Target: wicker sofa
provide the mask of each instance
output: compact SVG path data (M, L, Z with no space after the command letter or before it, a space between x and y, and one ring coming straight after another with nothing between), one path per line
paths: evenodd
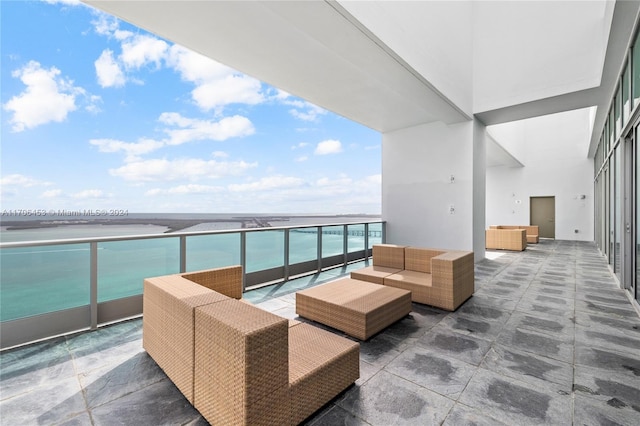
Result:
M489 229L524 229L526 232L526 239L527 243L535 244L539 242L539 226L535 225L519 226L521 225L492 225Z
M214 425L297 425L353 383L359 378L359 344L311 325L285 319L239 300L242 295L242 270L240 266L144 279L143 308L143 347L207 421Z
M437 307L451 311L455 310L474 293L474 252L445 250L387 245L382 245L385 250L377 252L393 251L396 258L402 257L403 269L387 275L382 278L383 285L404 289L411 291L412 301ZM351 278L375 282L379 282L379 272L374 268L369 267L351 272ZM375 265L376 246L374 245L373 257Z
M507 229L491 228L485 231L485 247L488 249L498 249L507 250L522 251L526 249L527 245L526 230L522 229Z

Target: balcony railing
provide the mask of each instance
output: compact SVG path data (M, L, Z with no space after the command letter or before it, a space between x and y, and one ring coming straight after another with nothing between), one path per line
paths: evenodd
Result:
M201 232L190 232L135 236L110 237L6 243L0 244L0 350L61 334L89 329L142 314L142 290L143 278L240 264L244 267L243 286L245 290L318 272L368 258L373 244L385 242L385 222L368 222L259 228Z

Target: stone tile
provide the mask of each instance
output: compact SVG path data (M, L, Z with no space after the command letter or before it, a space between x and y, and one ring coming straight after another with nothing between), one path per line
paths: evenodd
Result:
M536 354L569 363L573 362L573 355L574 349L572 336L570 337L563 335L552 336L546 333L542 333L529 329L513 327L509 325L504 327L496 342L513 349L519 350Z
M628 299L624 292L596 291L581 291L576 294L576 299L597 304L608 305L616 307L622 305L628 305Z
M455 400L460 395L475 372L477 367L449 357L444 357L439 353L418 346L408 349L386 366L385 370L437 393Z
M565 317L544 317L539 315L535 315L519 311L515 311L512 315L507 323L507 326L513 328L527 329L554 336L563 335L568 338L573 338L575 327L574 321L572 319Z
M61 337L48 341L10 350L0 353L0 373L1 387L0 398L4 400L18 394L26 392L35 387L47 385L53 381L61 380L75 376L75 371L72 360L65 338Z
M74 365L78 373L85 373L102 367L110 363L118 362L118 359L125 360L137 353L143 352L142 343L142 321L129 321L101 328L94 331L68 337L68 345L73 354Z
M490 296L479 295L478 297L474 296L457 309L453 315L463 315L466 317L475 317L490 321L498 321L504 323L507 321L511 314L508 308L502 308L498 299Z
M533 303L539 305L547 306L551 308L555 308L572 311L574 310L574 301L573 296L569 297L561 297L545 294L536 293L532 294L528 294L523 296L523 300L520 302L529 300Z
M637 425L640 414L635 410L627 405L613 400L610 402L601 401L586 397L576 392L574 399L574 424L578 425L593 426L616 425Z
M449 312L417 303L412 303L412 311L402 319L386 328L382 333L396 339L403 339L411 337L420 337L434 326L442 321L449 313Z
M476 290L476 294L489 296L500 297L511 300L518 300L522 296L523 292L516 290L496 286L488 285L484 285L478 290Z
M60 380L50 381L27 392L16 395L10 398L4 399L0 402L0 409L2 424L13 425L56 424L69 421L87 411L85 402L80 385L76 377L71 377Z
M563 425L571 423L571 396L559 394L552 389L534 385L497 374L480 368L476 373L459 399L458 402L474 408L487 416L498 419L508 424L519 425L529 425L552 424Z
M167 376L146 352L141 352L118 364L111 364L78 376L85 394L88 408L93 408L115 400L125 395L139 390L162 380L167 380Z
M629 337L640 337L640 319L632 317L625 318L609 317L604 315L588 313L581 311L576 311L576 326L585 330L590 329L596 331L625 335Z
M353 426L364 426L368 424L342 408L342 407L332 404L331 404L315 416L312 417L308 422L304 422L303 425L312 426L332 426L336 425Z
M360 378L356 381L356 385L362 385L381 370L382 368L381 366L377 366L369 363L361 359L360 360Z
M560 307L556 305L551 306L544 301L539 301L534 298L523 298L518 304L516 308L517 311L529 313L533 315L538 315L542 317L554 316L561 317L572 317L574 313L573 307L569 308L565 306Z
M448 328L455 332L466 335L470 335L488 340L494 340L499 335L505 323L501 320L486 320L481 317L474 315L467 315L455 313L448 316L441 321L440 325Z
M577 395L581 395L585 397L603 402L612 407L630 407L637 412L638 419L640 416L640 377L630 372L624 373L619 373L608 370L577 365L575 368L574 385L574 390Z
M421 346L440 353L445 357L451 357L468 363L474 365L478 366L491 346L491 342L486 340L454 332L448 328L438 325L432 329L429 333L420 338L417 343Z
M582 327L578 326L575 333L576 347L583 346L589 346L613 350L620 352L625 352L633 354L640 354L640 336L629 336L612 332L601 330L586 329Z
M547 381L549 387L551 383L558 385L557 389L570 393L573 385L573 367L571 363L567 363L526 352L516 350L499 345L494 345L482 362L481 367L494 372L522 381L540 385L539 381Z
M474 307L479 305L483 307L492 307L504 312L504 316L508 316L508 311L513 311L518 303L517 301L489 295L475 293L472 297L465 302L456 312L460 312L460 309L465 306Z
M489 417L480 410L473 409L457 402L445 420L442 426L494 426L507 425L494 418Z
M454 401L432 392L416 384L386 372L382 370L364 385L350 389L341 400L337 401L337 405L371 425L387 426L392 425L438 425L444 420L453 405Z
M142 425L163 424L167 425L174 424L184 424L193 421L201 416L197 411L172 383L167 379L151 385L140 390L126 395L109 403L96 407L91 411L95 426L110 426L118 424L133 424Z
M397 357L405 346L406 345L384 333L380 333L366 341L360 341L360 353L361 359L371 364L380 368L388 364L392 360Z
M631 373L633 376L640 377L640 360L637 356L637 353L621 353L613 350L596 348L589 345L578 345L575 349L575 364L582 366L601 369L617 373L624 374Z

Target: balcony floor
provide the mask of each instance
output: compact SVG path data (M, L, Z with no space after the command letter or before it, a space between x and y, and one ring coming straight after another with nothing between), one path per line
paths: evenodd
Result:
M411 314L361 345L361 379L307 421L308 425L471 424L517 424L636 425L640 423L640 317L623 290L619 289L605 262L592 243L544 240L520 253L487 251L488 258L476 265L476 294L453 314L414 303ZM136 319L90 332L67 336L0 353L0 420L2 424L25 425L203 425L208 424L174 386L141 347L141 319ZM295 318L295 291L332 280L364 265L360 263L246 293L245 297L264 309L288 318Z

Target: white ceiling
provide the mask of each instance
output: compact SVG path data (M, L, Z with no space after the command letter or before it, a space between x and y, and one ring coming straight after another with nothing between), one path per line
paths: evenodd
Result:
M316 0L294 1L122 1L84 0L90 4L144 29L203 54L251 76L378 131L386 132L434 121L441 121L448 124L470 120L473 113L488 125L608 102L614 87L602 88L604 59L610 57L608 40L614 14L614 2L604 0L530 1L322 1ZM624 31L630 33L640 2L622 2L620 21L626 18ZM620 38L623 52L630 36L622 34Z

